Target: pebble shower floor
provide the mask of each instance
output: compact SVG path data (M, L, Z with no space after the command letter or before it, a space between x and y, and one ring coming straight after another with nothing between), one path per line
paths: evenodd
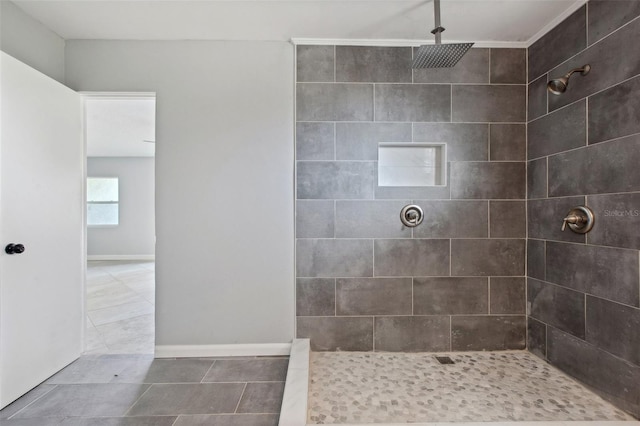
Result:
M439 364L434 354L331 352L311 353L308 418L310 424L452 422L513 421L622 421L634 419L559 371L527 352L470 352L449 354L455 363L448 365Z

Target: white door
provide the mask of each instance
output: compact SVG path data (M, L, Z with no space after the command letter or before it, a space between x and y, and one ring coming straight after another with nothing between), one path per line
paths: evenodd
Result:
M7 405L77 358L81 353L83 322L82 318L83 288L84 153L82 127L82 107L80 95L10 56L0 51L1 81L0 198L0 408ZM25 245L22 254L6 254L5 247L10 243Z

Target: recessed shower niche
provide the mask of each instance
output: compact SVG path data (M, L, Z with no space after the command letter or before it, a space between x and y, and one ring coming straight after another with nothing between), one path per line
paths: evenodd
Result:
M378 143L378 186L446 186L446 143Z

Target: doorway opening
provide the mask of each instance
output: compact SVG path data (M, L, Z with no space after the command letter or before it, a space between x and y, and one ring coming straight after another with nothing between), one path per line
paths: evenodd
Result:
M85 323L84 354L153 354L155 345L155 125L156 98L154 93L83 93L84 101L86 151L86 187L87 265L85 295Z

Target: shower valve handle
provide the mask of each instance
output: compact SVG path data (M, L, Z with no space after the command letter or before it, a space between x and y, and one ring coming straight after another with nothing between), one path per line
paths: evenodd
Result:
M580 224L586 221L586 218L573 214L574 215L569 215L564 218L563 220L562 231L564 231L565 230L568 223L575 224Z
M593 227L595 219L593 212L589 207L583 206L579 206L570 210L564 218L561 230L564 232L568 225L571 231L581 234L589 232Z

